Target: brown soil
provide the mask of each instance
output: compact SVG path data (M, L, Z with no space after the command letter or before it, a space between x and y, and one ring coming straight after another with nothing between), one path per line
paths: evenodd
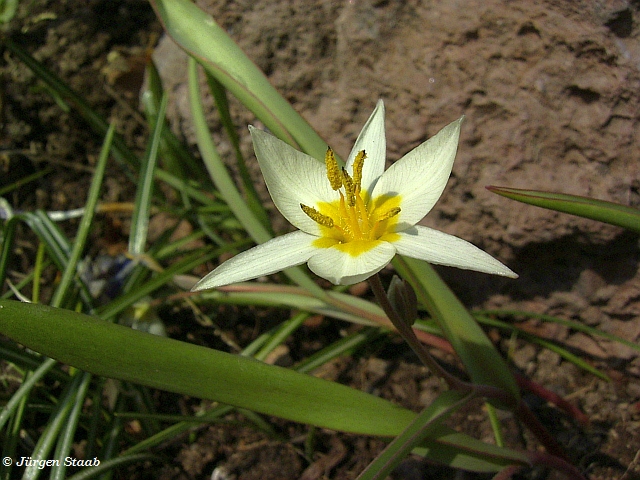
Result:
M550 314L578 321L636 342L640 336L639 236L602 224L515 203L486 191L489 184L580 194L640 208L640 4L636 1L545 0L439 2L362 0L342 2L200 0L203 5L271 79L273 84L340 154L345 155L378 98L386 101L388 154L391 162L461 115L466 115L459 152L446 192L423 224L463 237L496 256L521 275L517 282L447 269L439 270L469 307L513 309ZM143 149L146 132L136 110L145 50L161 31L147 3L136 0L61 2L21 2L16 20L5 29L109 119L116 118L130 145ZM631 349L554 325L529 320L521 326L568 346L614 379L610 383L594 378L549 351L491 333L519 370L579 406L593 421L587 430L531 397L530 402L591 479L640 479L640 361ZM379 440L318 431L312 456L304 454L308 427L273 421L287 441L277 441L248 427L216 426L198 429L193 439L166 447L173 463L127 473L132 478L209 478L215 468L219 479L352 479L383 446ZM1 149L26 155L37 168L54 167L35 193L12 199L29 208L66 209L82 206L99 142L75 114L63 112L19 61L5 52L1 66L3 87ZM399 343L366 357L345 359L334 363L332 377L417 409L427 404L436 386L428 374ZM167 38L161 38L153 53L170 96L169 117L175 132L194 144L186 101L184 57ZM478 438L490 439L490 426L478 407L456 420ZM105 200L131 200L134 187L119 174L106 180ZM452 474L410 460L398 478L453 478ZM337 327L328 322L306 330L311 337L295 339L288 348L300 351ZM536 448L511 419L505 418L512 446ZM210 122L222 154L232 157L214 114ZM232 107L237 126L256 122L250 114L234 103ZM14 172L26 159L12 156ZM242 143L246 154L252 150L246 135ZM534 472L527 478L543 478L543 473Z

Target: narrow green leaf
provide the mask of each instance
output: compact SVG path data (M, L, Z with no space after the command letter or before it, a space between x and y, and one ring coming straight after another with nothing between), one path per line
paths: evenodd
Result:
M391 437L400 433L415 417L414 413L375 396L338 384L238 355L233 355L138 331L67 310L0 299L0 333L36 351L88 372L200 398L204 398L270 415L327 428L362 434ZM523 455L507 449L500 449L441 426L421 448L430 458L455 467L483 471L497 471L506 464L523 462ZM50 359L46 362L52 366L56 363Z
M514 317L533 318L541 321L554 323L565 326L571 329L620 343L640 353L640 345L634 342L602 330L597 328L591 327L580 322L569 320L554 316L532 312L516 310L477 310L472 313L478 318L481 323L485 319L493 316L500 317ZM513 328L511 323L503 323Z
M21 385L4 406L0 412L0 429L2 429L11 416L19 406L20 402L29 395L32 389L56 364L55 360L51 359L45 359ZM0 311L0 324L2 321L2 314Z
M232 120L226 90L211 74L206 75L210 91L214 98L220 119L235 154L236 160L236 164L242 183L248 206L265 228L271 233L273 233L270 220L267 212L261 200L258 195L243 155L240 148L240 139Z
M72 255L73 247L71 243L56 223L52 221L44 211L38 210L18 215L11 220L19 219L25 222L46 246L47 251L58 268L62 271L66 270ZM78 286L85 305L90 306L93 302L92 298L83 282L74 276ZM78 254L77 250L74 254Z
M13 255L13 251L16 229L21 220L20 218L14 216L7 221L2 225L0 248L0 291L5 284L6 276Z
M162 140L160 146L160 159L164 168L178 177L183 179L188 177L198 179L199 182L207 178L201 162L193 156L186 146L174 135L170 128L167 128L165 119L165 126L162 130ZM146 88L141 93L140 98L147 120L148 125L155 125L158 117L162 98L165 94L160 75L153 61L148 61L145 70L147 80L145 84ZM202 188L211 189L211 185L206 181Z
M65 389L58 399L59 401L46 424L43 431L34 448L31 457L35 462L26 467L23 477L24 480L35 480L42 473L42 469L38 468L39 461L52 458L51 453L61 431L67 422L75 398L83 378L88 374L82 372L78 372L71 382ZM34 304L25 304L28 305L36 305Z
M192 115L198 146L207 169L212 180L233 213L256 243L262 243L272 238L270 233L255 216L249 208L237 188L218 152L213 142L207 126L198 82L197 63L191 58L188 65L189 95Z
M586 361L560 345L548 340L529 333L515 326L499 320L473 312L475 316L481 324L489 325L504 330L517 333L517 335L525 340L539 345L558 354L564 359L573 363L577 366L606 381L610 381L609 377L591 365Z
M274 135L318 159L324 158L326 144L308 124L276 90L264 75L210 15L205 13L189 0L151 0L151 4L165 29L175 42L196 59L223 85L258 117Z
M440 395L414 419L404 431L394 439L376 459L358 476L356 480L384 480L401 461L416 447L422 442L447 418L454 412L468 402L474 395L455 391L446 391Z
M216 290L199 292L195 299L201 301L246 305L275 306L303 310L354 323L370 326L378 326L388 324L388 320L381 308L377 305L364 299L347 294L331 291L326 292L326 296L321 299L315 297L302 288L291 286L250 282L222 287Z
M72 395L69 400L71 407L70 411L57 443L55 452L53 458L60 459L60 464L52 467L50 476L50 480L65 480L66 465L64 459L70 455L82 411L85 401L85 397L87 393L92 376L88 373L84 372L78 372L74 381L75 388L72 391Z
M452 430L439 424L432 433L432 438L424 442L423 446L415 449L414 453L420 454L433 461L453 467L470 471L483 472L495 472L509 465L517 464L530 465L531 463L526 453L521 452L485 443L461 433Z
M8 23L14 16L17 9L18 4L18 0L4 0L0 2L0 23Z
M120 379L200 398L205 398L275 416L328 428L374 435L392 436L400 432L415 415L411 412L379 398L341 385L247 358L140 332L75 312L39 305L0 300L0 332L33 350L94 374Z
M499 195L528 204L604 222L610 224L622 227L626 229L640 233L640 211L630 207L606 201L580 196L533 190L519 189L504 187L488 186L488 190Z
M194 59L189 59L188 69L189 89L191 110L197 138L198 146L208 171L212 180L234 214L256 243L263 243L272 238L271 234L256 217L240 194L217 151L207 127L201 99L197 77L197 65ZM325 292L314 283L301 267L293 267L286 270L285 274L293 281L302 286L308 291L320 298L325 297Z
M45 167L31 174L18 179L18 180L1 188L0 189L0 196L6 196L6 194L20 187L38 179L47 175L53 171L53 167Z
M165 95L161 100L157 118L145 157L142 163L138 187L136 193L135 206L131 222L131 232L129 242L129 252L133 255L139 255L144 253L147 237L155 171L159 147L162 136L162 132L165 121L165 114L167 102L167 98Z
M91 184L89 189L87 201L85 205L84 214L80 223L76 237L73 243L69 258L62 273L61 279L51 301L52 306L58 307L63 305L63 300L72 282L76 276L78 263L84 250L89 232L91 228L96 208L98 201L111 146L115 132L115 126L113 123L107 132L95 170Z

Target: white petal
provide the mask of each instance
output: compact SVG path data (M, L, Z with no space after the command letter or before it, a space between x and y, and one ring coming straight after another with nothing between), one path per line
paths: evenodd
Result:
M396 250L393 245L387 242L380 242L376 247L355 257L335 248L324 248L316 251L308 261L309 268L317 275L337 285L348 285L357 283L366 279L378 272L388 264L395 254Z
M399 233L401 238L393 243L399 254L427 261L431 263L444 265L514 278L519 277L514 272L487 253L463 239L429 228L421 226L416 226Z
M305 263L317 249L310 244L318 238L300 231L296 231L273 239L250 249L237 255L223 263L203 278L193 287L192 291L208 289L243 281L274 273L287 268Z
M377 180L384 172L386 157L386 141L384 124L385 110L383 101L379 100L373 112L361 131L347 160L346 166L348 173L352 172L352 164L356 156L360 151L364 150L367 156L364 163L362 181L362 188L370 193L374 187Z
M257 158L268 189L276 207L291 224L303 231L312 234L319 234L318 224L309 218L300 208L301 203L311 207L316 206L318 202L330 202L338 198L338 194L332 190L326 175L326 168L324 163L297 150L270 134L249 126Z
M401 211L399 215L397 229L401 230L415 224L423 218L432 208L441 195L450 176L457 149L461 123L464 116L444 128L434 136L414 149L392 165L382 176L378 181L373 193L373 198L380 195L401 195Z

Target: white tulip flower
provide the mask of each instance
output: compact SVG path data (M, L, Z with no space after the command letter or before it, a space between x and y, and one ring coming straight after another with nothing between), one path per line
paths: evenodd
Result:
M448 125L434 136L411 151L385 171L386 143L384 125L384 104L380 100L357 139L344 168L340 168L330 148L326 153L325 164L295 149L268 133L249 127L256 155L268 189L276 207L297 230L273 239L237 255L219 266L198 282L192 290L203 290L252 279L306 263L315 274L335 284L349 285L362 281L379 272L397 254L439 264L515 278L516 274L496 259L468 242L457 237L417 224L432 208L441 195L450 176L457 149L462 118Z

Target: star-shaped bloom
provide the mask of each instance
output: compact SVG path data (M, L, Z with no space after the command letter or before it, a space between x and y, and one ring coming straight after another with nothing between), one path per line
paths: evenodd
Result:
M384 105L380 100L356 141L345 166L341 168L330 148L323 163L297 150L268 133L249 127L256 155L268 189L276 207L291 224L299 230L275 238L237 255L219 266L198 282L192 290L203 290L252 279L305 263L317 275L335 284L347 285L363 281L385 267L396 253L433 263L515 278L516 274L493 257L463 239L417 224L432 208L442 193L450 175L457 148L462 118L448 125L433 137L415 148L385 171L386 145L384 126Z

